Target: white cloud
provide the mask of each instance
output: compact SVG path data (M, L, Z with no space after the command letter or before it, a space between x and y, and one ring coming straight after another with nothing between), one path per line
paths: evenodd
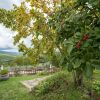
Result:
M13 44L13 40L14 42L13 36L17 34L18 33L10 30L11 29L5 28L6 27L1 24L0 25L0 48L4 49L8 49L6 50L2 50L5 51L12 51L10 52L15 51L15 52L19 50L16 49L18 49L16 45L15 47ZM32 46L31 45L31 42L32 36L28 36L25 40L24 38L20 40L23 41L24 41L25 45L28 47Z
M8 10L13 8L13 4L16 4L18 7L20 5L22 1L25 1L23 0L3 0L1 1L0 2L0 8L3 8Z
M17 51L17 46L16 48L13 44L13 36L17 33L12 31L11 30L6 28L1 24L0 25L0 48L2 48L7 49L7 50L12 52L13 51L17 52L15 51ZM0 8L3 8L8 10L13 8L13 4L17 4L15 5L19 6L23 0L3 0L1 1L0 2ZM11 49L8 49L9 48Z
M20 3L24 0L8 0L13 4L20 5Z
M13 31L12 31L9 29L5 27L1 24L0 25L0 48L2 48L7 49L3 51L9 51L14 52L15 51L16 53L17 50L17 46L16 48L13 44L13 36L17 33ZM23 0L2 0L0 3L0 8L3 8L8 10L13 8L13 4L17 4L15 5L20 6L21 2L25 1ZM31 41L30 43L31 39L31 37L30 35L27 39L23 39L25 44L28 46L26 47L30 47L31 45ZM30 9L31 9L30 4L26 3L26 6Z
M12 2L8 2L11 0L4 0L0 1L0 8L9 9L11 9L12 4L10 3Z
M11 30L6 28L1 24L0 25L0 48L15 48L15 46L13 44L13 36L17 33L12 31Z
M16 4L18 6L20 6L21 2L25 1L23 0L8 0L11 2L9 3Z
M3 50L1 51L10 52L18 52L18 50L16 49L5 49L7 50Z

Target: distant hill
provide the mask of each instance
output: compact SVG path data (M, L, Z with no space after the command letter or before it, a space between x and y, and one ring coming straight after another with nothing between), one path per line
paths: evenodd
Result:
M0 62L7 62L13 60L18 56L20 55L20 53L14 52L10 52L0 51Z
M1 53L0 51L0 61L3 62L15 59L17 55L8 54L6 53Z

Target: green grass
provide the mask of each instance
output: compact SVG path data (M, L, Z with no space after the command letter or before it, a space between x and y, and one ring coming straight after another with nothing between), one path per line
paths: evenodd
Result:
M43 95L36 96L32 93L29 92L20 82L20 81L24 80L28 80L33 79L38 77L40 77L36 75L32 76L25 76L15 77L11 77L9 80L5 81L0 81L0 100L86 100L82 98L83 93L82 92L81 90L83 89L75 89L73 86L73 84L71 80L72 80L71 74L67 73L67 77L66 79L68 80L69 84L68 86L63 85L59 88ZM95 79L99 81L100 81L100 71L95 71L94 76Z
M0 81L0 100L34 100L32 99L33 97L32 96L24 86L21 86L23 85L19 82L23 80L28 80L36 78L38 76L22 76L20 77L13 77L6 81Z

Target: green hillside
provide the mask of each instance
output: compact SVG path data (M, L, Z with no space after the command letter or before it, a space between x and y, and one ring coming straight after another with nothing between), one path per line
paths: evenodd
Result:
M16 57L16 55L4 53L0 53L0 59L12 59Z
M5 53L1 53L0 51L0 65L9 66L13 66L20 65L18 66L29 65L33 65L32 60L30 58L22 56L21 54Z
M16 55L15 55L7 53L0 53L0 66L1 64L5 65L9 62L13 60L18 56Z

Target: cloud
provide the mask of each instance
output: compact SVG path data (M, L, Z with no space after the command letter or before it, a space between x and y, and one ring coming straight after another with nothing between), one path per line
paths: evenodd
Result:
M5 49L7 50L3 50L1 51L8 52L18 52L18 50L16 49Z
M17 33L13 31L12 31L9 29L5 27L1 24L0 25L0 50L4 49L2 50L5 51L12 51L10 52L14 51L17 52L18 51L16 46L13 45L13 36ZM8 10L13 8L13 4L17 4L15 5L20 6L21 2L25 1L23 0L2 0L0 3L0 8L3 8ZM31 36L30 36L26 39L24 39L24 41L28 48L29 47L31 46L30 39L31 41ZM29 7L30 7L28 3L27 5Z
M23 0L3 0L1 1L0 2L0 8L3 8L8 10L13 8L13 4L16 4L18 7L20 5L22 1L25 1Z
M5 51L12 51L10 52L15 51L15 52L19 50L16 49L18 49L16 45L15 47L13 44L14 39L12 38L18 33L10 30L11 29L5 28L6 27L1 24L0 25L0 50ZM28 36L26 39L22 39L22 42L23 40L25 44L28 48L29 47L31 46L31 42L32 36Z
M17 51L17 46L16 48L13 44L13 36L17 33L12 31L11 30L6 28L1 24L0 25L0 50L5 49L7 52L7 50L12 52L13 51ZM3 0L1 1L0 2L0 8L3 8L8 10L13 8L13 4L17 4L15 5L19 6L23 0Z
M16 4L18 7L21 3L22 2L25 0L9 0L12 4Z
M0 48L15 48L15 46L13 44L13 36L17 33L12 31L11 30L6 28L1 24L0 25Z
M8 2L12 0L2 0L2 3L0 0L0 8L9 9L11 9L12 5L11 2Z

